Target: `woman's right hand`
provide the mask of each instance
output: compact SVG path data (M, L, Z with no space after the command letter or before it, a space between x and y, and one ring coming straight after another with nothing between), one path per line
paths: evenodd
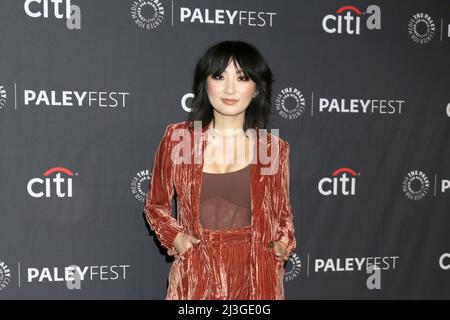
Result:
M181 232L179 232L176 237L173 243L174 246L178 254L183 254L183 253L194 245L200 243L200 240L191 235Z

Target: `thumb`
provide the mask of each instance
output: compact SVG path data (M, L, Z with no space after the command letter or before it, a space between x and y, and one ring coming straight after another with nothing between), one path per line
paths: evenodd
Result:
M191 242L195 244L196 244L200 243L200 240L194 237L192 237Z

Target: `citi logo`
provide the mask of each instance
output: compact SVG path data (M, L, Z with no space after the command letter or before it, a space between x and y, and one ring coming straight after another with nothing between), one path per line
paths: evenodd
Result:
M54 167L47 170L43 175L45 179L39 178L34 178L29 181L27 185L27 190L29 195L36 198L40 198L44 196L48 198L51 197L55 194L57 198L72 197L72 178L75 174L71 171L63 167Z
M331 195L355 195L356 191L356 177L357 175L355 171L349 168L341 168L336 170L332 173L332 177L325 177L320 180L318 184L318 189L321 194L326 196Z
M64 18L69 19L71 11L71 5L70 0L65 1L65 7L62 12L60 12L60 8L59 4L65 0L27 0L26 0L24 4L24 9L27 15L31 17L35 18L43 16L45 18L49 18L49 2L53 4L53 9L54 17L60 19ZM31 3L37 3L33 5L32 9ZM38 9L41 6L42 10ZM64 10L65 8L65 16L64 14Z
M441 255L439 259L439 265L441 269L446 270L450 270L450 253L445 253Z
M364 15L368 15L366 21L366 26L368 30L381 29L381 10L379 6L373 5L368 6L365 13L353 6L347 5L338 9L335 15L331 14L325 16L322 21L322 28L328 33L336 33L340 34L345 33L351 35L359 35L361 30L361 17Z
M26 14L30 17L35 18L41 18L39 17L47 18L52 15L57 19L66 19L67 21L66 25L68 29L81 29L81 10L79 6L75 5L71 5L71 0L26 0L24 3L24 10Z

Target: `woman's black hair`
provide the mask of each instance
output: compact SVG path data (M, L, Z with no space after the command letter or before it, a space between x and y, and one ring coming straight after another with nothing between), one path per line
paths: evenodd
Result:
M193 87L194 98L191 107L191 111L187 117L192 126L194 121L202 121L203 128L213 120L213 108L209 101L206 90L208 75L220 75L227 67L231 58L236 69L238 64L244 74L256 83L256 97L254 97L246 110L243 130L245 131L249 128L257 129L255 128L266 129L268 125L271 112L271 92L273 80L273 76L269 67L257 48L247 43L240 41L223 41L212 46L206 52L198 61L195 68Z

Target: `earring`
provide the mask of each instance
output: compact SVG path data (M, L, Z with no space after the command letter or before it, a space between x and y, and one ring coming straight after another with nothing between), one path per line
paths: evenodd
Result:
M256 91L253 95L253 98L255 98L258 94L260 92Z

